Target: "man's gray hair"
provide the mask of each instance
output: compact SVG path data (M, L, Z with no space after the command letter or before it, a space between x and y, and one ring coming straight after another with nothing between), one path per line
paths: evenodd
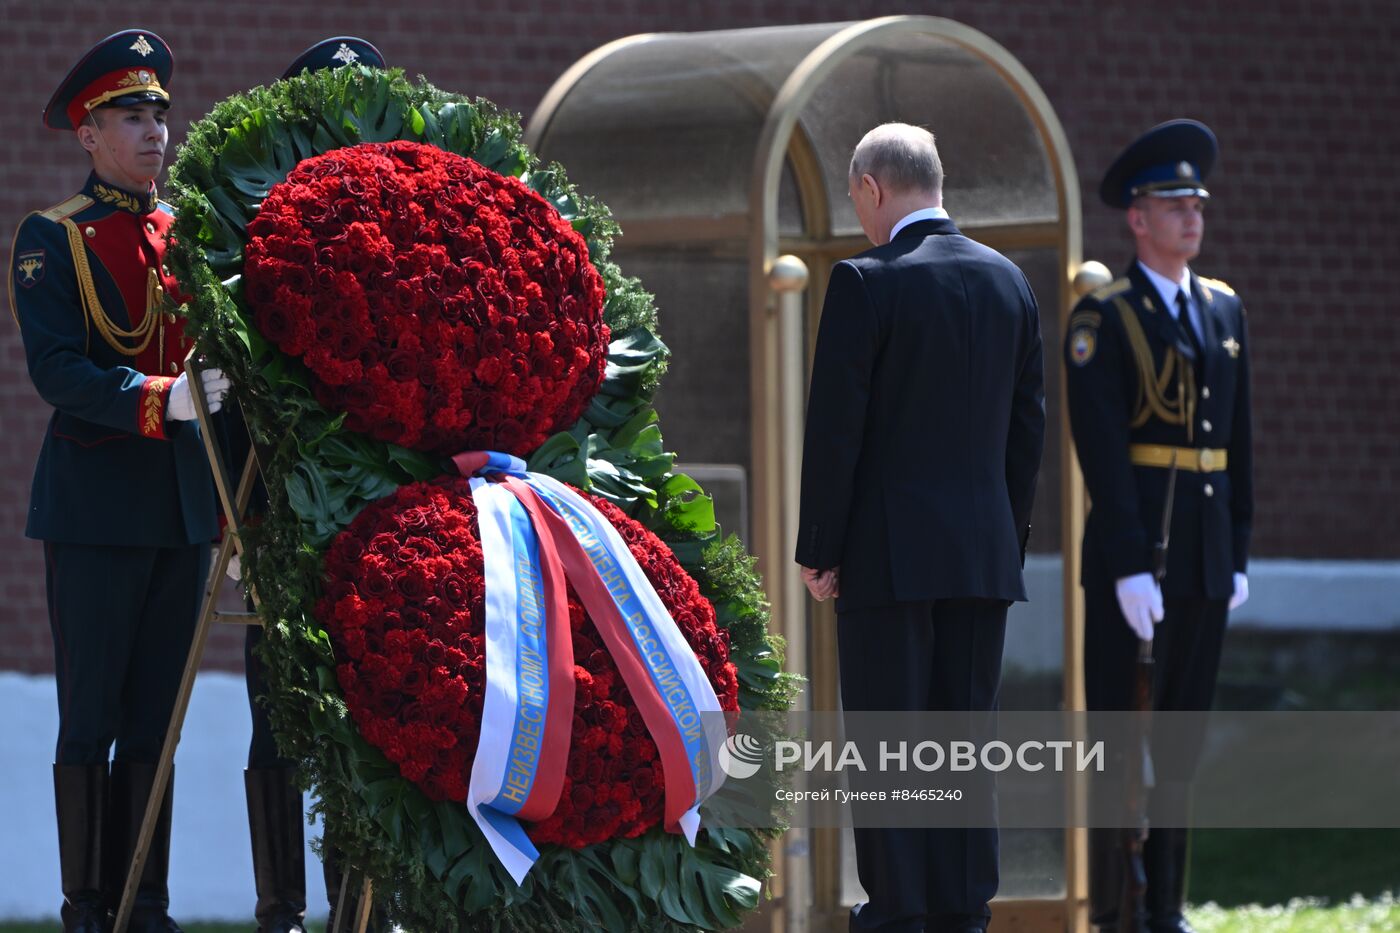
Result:
M857 178L869 173L883 186L897 192L924 192L932 194L941 193L943 181L943 169L933 134L924 128L902 123L885 123L869 131L857 145L851 159L848 177Z

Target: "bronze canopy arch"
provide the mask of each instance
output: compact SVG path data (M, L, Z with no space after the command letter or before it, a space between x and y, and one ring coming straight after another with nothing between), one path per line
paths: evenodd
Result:
M686 466L707 484L741 476L749 509L729 514L728 529L740 531L761 563L777 627L789 641L789 666L812 678L806 700L816 709L836 709L834 628L827 607L810 606L791 560L807 363L829 265L867 247L845 193L850 148L871 125L897 119L933 129L947 170L945 204L963 232L1011 255L1025 269L1042 304L1047 370L1047 403L1052 419L1032 544L1043 585L1031 584L1035 608L1020 617L1055 623L1026 629L1052 633L1038 648L1055 670L1025 690L1028 704L1082 708L1078 673L1082 634L1077 552L1085 500L1062 409L1057 347L1081 265L1080 187L1065 133L1046 96L1024 65L986 35L949 19L895 15L863 22L629 36L583 57L553 84L527 126L526 141L542 158L562 161L582 191L606 201L623 229L616 260L657 294L673 362L658 400L668 440L692 459L728 465L728 471ZM781 881L783 924L790 930L844 928L839 840L833 831L811 830L811 855L785 858ZM1087 930L1082 844L1069 830L1053 852L1055 884L1012 892L995 906L999 929ZM798 833L785 851L802 850L808 840Z

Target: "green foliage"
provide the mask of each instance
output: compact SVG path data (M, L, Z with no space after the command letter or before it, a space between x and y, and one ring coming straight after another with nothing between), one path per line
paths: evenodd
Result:
M607 259L618 228L605 206L577 192L558 165L542 165L521 145L519 119L490 104L406 81L401 72L351 67L309 73L226 99L193 126L170 175L177 217L170 253L172 266L191 300L185 310L202 354L230 375L260 458L269 498L260 520L244 531L249 547L243 571L260 598L271 715L282 752L299 762L301 779L318 794L331 841L370 874L394 918L409 930L570 931L581 928L674 931L733 927L756 905L761 881L770 874L765 832L702 831L695 848L660 830L579 850L549 847L518 889L499 866L464 806L430 801L357 732L340 695L331 641L313 618L326 544L366 505L406 483L446 472L444 461L347 432L314 398L306 371L259 337L244 299L240 275L247 227L270 190L306 157L362 142L404 139L426 142L521 178L558 208L583 236L608 289L605 317L613 332L605 383L577 425L549 440L530 457L530 466L615 502L664 538L716 607L721 625L729 628L743 708L785 710L797 686L781 669L782 645L766 633L768 611L752 561L735 538L722 539L710 500L691 478L674 473L650 400L667 361L651 296Z

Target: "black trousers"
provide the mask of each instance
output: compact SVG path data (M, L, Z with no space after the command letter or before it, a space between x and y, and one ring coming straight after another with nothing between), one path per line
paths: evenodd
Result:
M1003 601L968 599L910 603L841 612L837 618L842 706L847 712L945 710L991 711L997 709L1007 605ZM852 920L852 929L898 933L966 928L990 917L988 906L998 887L998 836L996 828L860 828L858 813L855 840L858 874L869 900Z
M1164 598L1164 619L1154 630L1154 709L1161 711L1208 711L1213 702L1228 614L1228 601L1168 596ZM1086 701L1089 710L1124 710L1131 709L1137 639L1120 613L1112 580L1086 585L1085 674ZM1179 827L1153 826L1143 851L1148 882L1147 905L1153 921L1168 922L1179 914L1185 886L1187 831ZM1177 728L1168 733L1154 729L1153 764L1157 783L1152 793L1155 804L1179 813L1186 806L1204 738L1199 731ZM1115 922L1122 881L1121 833L1110 828L1090 831L1090 884L1091 920L1099 925Z
M291 769L295 763L280 755L275 740L268 711L263 698L267 694L264 667L255 649L263 641L264 633L261 625L248 625L245 637L245 679L252 724L252 733L246 767L253 769Z
M45 542L47 598L55 653L60 722L54 762L64 765L105 764L115 742L115 759L150 764L158 759L188 655L210 561L209 544L173 548L85 545Z

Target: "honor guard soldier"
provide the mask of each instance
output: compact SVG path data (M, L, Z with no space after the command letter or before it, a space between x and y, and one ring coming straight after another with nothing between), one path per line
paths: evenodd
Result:
M257 649L264 636L262 625L248 626L245 641L246 683L253 725L245 775L245 785L257 900L255 912L259 933L304 933L306 898L303 799L295 778L295 763L282 757L277 748L269 716L262 699L267 690L264 671ZM383 56L369 41L351 36L338 36L319 41L297 56L282 75L283 80L310 71L354 64L384 68ZM333 929L344 867L330 845L324 847L324 876L331 910L326 929ZM250 444L241 419L230 427L231 441L230 470L242 470ZM264 507L266 492L259 481L250 508L255 511ZM376 910L371 916L368 933L388 928ZM353 919L358 901L357 892L349 892L348 913ZM235 556L228 574L237 581L240 569Z
M91 160L92 171L80 193L22 220L13 245L9 293L34 387L53 408L35 470L26 535L44 542L49 615L55 649L59 718L54 773L65 930L103 933L121 893L187 656L218 525L214 492L183 361L191 346L172 298L178 288L163 260L173 212L156 195L154 180L164 164L172 57L167 44L148 30L127 30L105 39L89 51L64 79L42 114L45 126L72 134ZM171 793L166 792L129 929L143 933L180 929L167 915ZM212 408L217 408L229 382L212 369L200 376Z
M1198 276L1188 265L1200 252L1208 193L1204 184L1218 153L1215 135L1204 125L1193 120L1174 120L1149 130L1118 157L1103 179L1099 195L1109 206L1125 210L1137 255L1122 278L1082 299L1070 316L1064 350L1072 433L1092 506L1084 530L1081 580L1085 593L1084 685L1089 710L1130 710L1139 639L1151 641L1155 664L1154 709L1192 711L1211 708L1228 612L1248 598L1246 570L1253 512L1249 359L1245 312L1241 300L1224 282ZM1191 930L1182 914L1187 846L1185 829L1152 827L1144 847L1146 927L1153 933L1180 933ZM1094 923L1115 931L1123 862L1115 830L1091 832L1091 899ZM1181 813L1200 750L1194 738L1154 756L1153 806ZM1173 464L1176 476L1169 551L1160 588L1152 573Z
M338 36L321 40L305 50L293 60L282 75L283 79L294 77L302 72L337 68L352 64L378 68L385 68L385 60L376 47L365 39L352 36Z

